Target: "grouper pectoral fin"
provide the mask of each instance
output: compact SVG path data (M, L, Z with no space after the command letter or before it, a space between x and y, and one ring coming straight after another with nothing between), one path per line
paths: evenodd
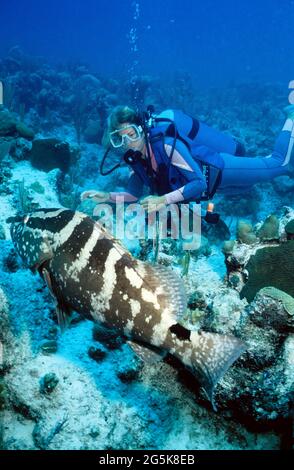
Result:
M64 332L69 325L70 325L72 317L70 311L67 310L62 307L63 306L57 305L56 310L57 317L58 323L62 332Z
M151 348L151 347L140 344L133 341L127 341L127 343L138 357L143 361L149 364L153 364L162 360L165 354L165 353L161 351L156 348Z
M43 279L44 279L49 290L51 295L56 302L56 312L58 323L62 332L68 327L71 321L71 314L70 310L64 307L63 307L62 303L56 294L54 289L52 280L50 274L47 269L44 267L40 269Z
M202 386L215 409L214 398L214 390L216 385L232 364L247 348L245 343L238 338L232 336L206 332L200 332L192 331L190 338L192 349L191 359L192 371L198 379L201 386Z

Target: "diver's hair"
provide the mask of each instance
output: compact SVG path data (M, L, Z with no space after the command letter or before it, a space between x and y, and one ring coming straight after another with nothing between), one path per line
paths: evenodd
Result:
M139 115L134 109L129 107L125 105L119 105L114 108L110 114L107 119L107 126L104 132L102 140L102 145L109 148L110 144L109 134L113 131L119 128L120 125L127 122L134 124L141 125L141 120Z

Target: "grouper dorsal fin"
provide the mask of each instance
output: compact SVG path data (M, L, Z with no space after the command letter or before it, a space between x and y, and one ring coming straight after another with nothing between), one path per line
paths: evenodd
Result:
M171 316L176 321L181 320L185 313L187 308L187 298L185 288L182 280L175 271L168 267L158 264L152 266L144 262L140 262L144 267L145 272L144 277L144 283L154 292L159 287L161 287L168 301Z

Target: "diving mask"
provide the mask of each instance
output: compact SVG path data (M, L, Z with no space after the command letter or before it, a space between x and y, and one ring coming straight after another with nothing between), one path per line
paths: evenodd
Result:
M131 124L114 131L109 134L110 140L111 145L115 148L118 148L122 146L128 142L135 142L141 139L143 134L143 130L141 126L138 126L134 124Z

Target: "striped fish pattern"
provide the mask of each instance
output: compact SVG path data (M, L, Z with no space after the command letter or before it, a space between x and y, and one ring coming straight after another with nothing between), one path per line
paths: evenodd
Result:
M74 310L87 318L113 329L130 340L130 344L137 353L145 358L163 357L167 354L173 355L194 373L211 400L215 385L230 366L245 349L244 343L236 337L206 332L191 331L181 326L179 322L186 309L186 296L182 282L173 271L160 265L154 266L136 259L99 224L83 213L66 209L39 209L12 223L11 234L16 250L30 269L39 272L46 282L57 303L57 311L61 322Z

